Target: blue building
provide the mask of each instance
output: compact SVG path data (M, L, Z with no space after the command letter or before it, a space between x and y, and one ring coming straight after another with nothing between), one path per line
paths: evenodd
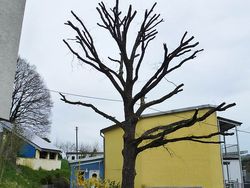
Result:
M77 176L80 174L82 174L84 179L88 179L92 177L92 174L97 174L97 177L101 179L105 178L104 177L104 159L103 155L99 155L99 156L92 157L88 157L76 160L69 161L70 168L71 172L70 181L70 188L77 188Z
M4 138L6 133L7 134L10 132L14 133L14 134L22 140L22 145L18 153L17 154L16 164L20 165L27 166L35 170L37 170L41 168L45 170L51 170L60 169L61 167L61 161L59 155L60 157L61 150L55 146L51 143L40 137L34 134L27 135L23 135L13 131L13 125L10 123L6 121L0 121L0 134Z

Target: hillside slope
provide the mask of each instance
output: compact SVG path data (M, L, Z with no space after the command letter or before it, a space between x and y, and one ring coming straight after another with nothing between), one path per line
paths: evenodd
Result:
M68 163L66 160L62 160L62 167L60 170L46 171L41 169L39 170L33 170L27 167L21 166L16 166L10 163L6 163L3 175L2 183L0 183L0 187L3 188L38 188L45 184L54 184L54 188L68 188L69 186L69 182L70 172L69 168Z

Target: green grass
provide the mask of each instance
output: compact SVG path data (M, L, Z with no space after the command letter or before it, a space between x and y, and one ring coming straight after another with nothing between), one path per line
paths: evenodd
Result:
M58 170L46 171L41 169L37 170L33 170L27 167L23 166L17 166L7 162L5 166L2 182L0 185L1 188L39 188L43 184L55 182L69 182L70 172L70 170L68 164L66 160L62 160L62 165L60 170Z

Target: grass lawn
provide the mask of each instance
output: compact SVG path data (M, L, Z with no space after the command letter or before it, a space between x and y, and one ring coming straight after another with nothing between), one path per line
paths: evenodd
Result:
M17 166L7 162L5 166L2 182L0 185L1 188L37 188L41 187L42 184L49 184L57 182L61 182L59 183L65 182L65 185L68 181L69 183L70 172L69 168L68 163L66 160L62 160L62 165L60 170L58 170L46 171L41 169L37 170L33 170L27 167L23 166Z

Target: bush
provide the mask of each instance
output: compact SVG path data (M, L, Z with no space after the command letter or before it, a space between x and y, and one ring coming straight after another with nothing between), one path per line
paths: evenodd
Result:
M120 188L121 187L119 182L111 181L109 183L109 188Z
M59 177L61 178L57 178L53 180L54 188L68 188L69 186L69 181L63 177Z

